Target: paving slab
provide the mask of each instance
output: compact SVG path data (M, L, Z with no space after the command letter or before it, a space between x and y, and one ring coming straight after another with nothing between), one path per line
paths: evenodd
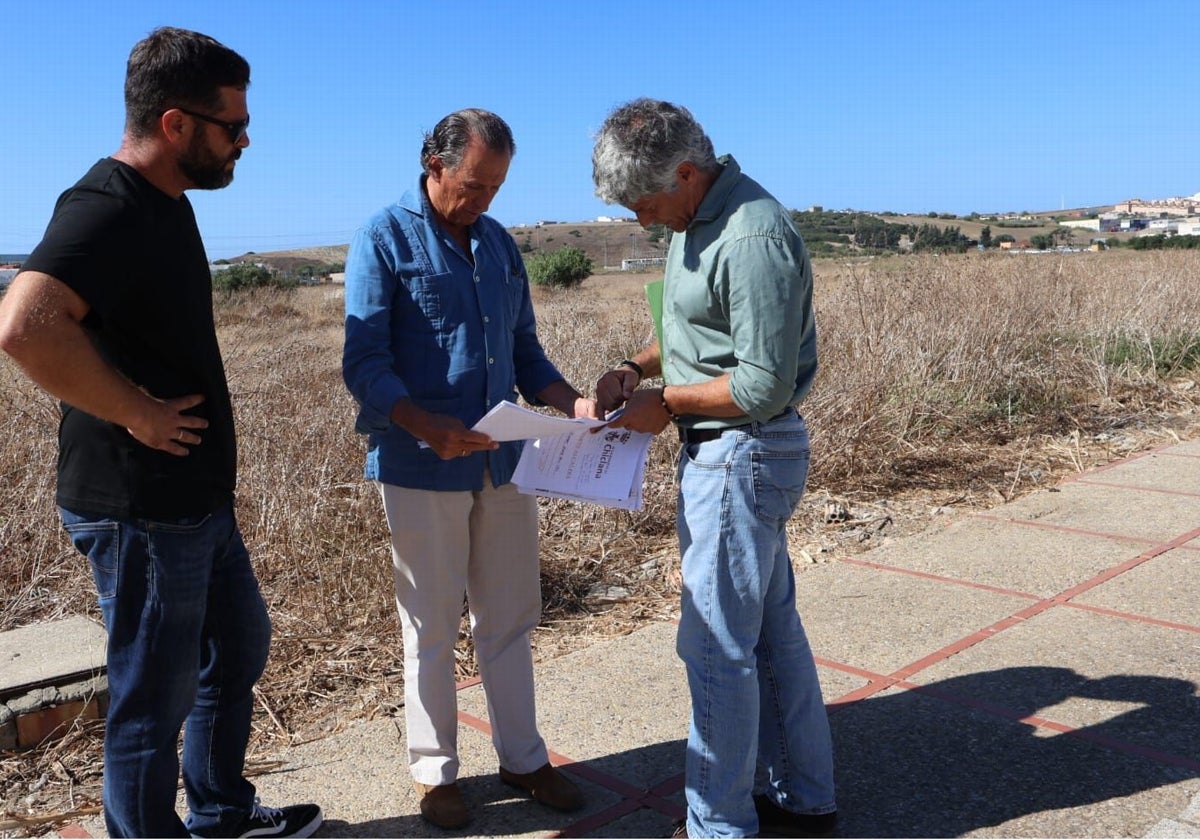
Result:
M75 677L103 673L105 669L105 650L107 637L103 627L83 616L73 616L65 619L36 624L0 633L0 698L22 692L32 687L70 681Z
M1024 523L990 518L966 517L914 541L893 541L871 551L868 558L871 562L1017 591L1045 598L1066 590L1138 554L1154 543L1148 540L1122 540L1058 529L1032 527Z
M1073 598L1073 602L1152 617L1157 620L1176 623L1200 629L1200 552L1193 549L1176 549L1157 556Z
M846 563L829 563L805 573L797 585L797 604L815 655L879 674L888 674L1016 612L1030 604L1030 599Z
M1161 492L1200 496L1200 465L1192 458L1188 469L1180 469L1180 454L1166 451L1152 453L1114 465L1103 470L1081 476L1078 481L1085 484L1117 485L1134 488L1148 488Z
M1200 524L1200 501L1193 497L1154 492L1149 489L1119 488L1070 482L1053 491L1039 491L995 510L996 516L1007 519L1019 519L1106 536L1132 537L1161 542L1194 531Z

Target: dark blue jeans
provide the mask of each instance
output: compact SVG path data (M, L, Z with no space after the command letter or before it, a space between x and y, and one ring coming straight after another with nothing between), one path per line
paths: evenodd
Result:
M108 518L60 509L63 524L77 549L89 559L108 636L107 661L110 699L105 738L103 797L107 830L112 837L182 837L244 816L253 806L255 790L242 774L250 727L254 685L265 667L270 637L269 618L230 504L210 514L165 522ZM182 773L190 812L186 828L174 809L180 768L177 747L181 726L184 730Z

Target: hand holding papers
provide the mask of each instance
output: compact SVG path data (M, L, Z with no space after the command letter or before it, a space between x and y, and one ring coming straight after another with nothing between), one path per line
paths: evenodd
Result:
M592 428L605 425L605 421L588 418L571 419L543 414L517 405L508 401L503 401L494 407L472 427L473 431L483 432L497 441L528 440L573 433Z
M498 440L528 439L512 480L522 493L586 502L632 510L641 510L645 461L653 435L624 429L606 429L593 433L591 429L605 425L604 421L585 418L568 419L549 416L504 401L472 427Z

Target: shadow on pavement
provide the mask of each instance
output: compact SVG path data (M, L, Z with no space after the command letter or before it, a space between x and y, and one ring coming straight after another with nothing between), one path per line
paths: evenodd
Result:
M1125 675L1090 679L1066 668L1033 666L1008 668L951 678L912 690L885 693L839 708L831 717L837 761L840 836L905 837L958 836L1030 815L1112 800L1200 776L1200 703L1194 682L1148 675ZM1056 721L1093 720L1065 733L1021 721L1030 716ZM1051 821L1033 829L1038 836L1068 836Z
M682 774L686 742L679 739L606 755L562 768L583 788L588 801L581 811L570 813L555 812L500 782L496 773L460 777L459 782L473 819L463 830L449 831L433 827L417 814L409 813L357 822L326 820L316 837L448 837L530 835L621 837L648 837L669 835L672 818L658 809L649 807L631 808L629 815L605 815L610 810L627 803L629 793L654 797L651 788ZM682 802L682 790L655 798ZM618 793L603 784L602 778L622 787ZM397 809L404 807L398 795Z

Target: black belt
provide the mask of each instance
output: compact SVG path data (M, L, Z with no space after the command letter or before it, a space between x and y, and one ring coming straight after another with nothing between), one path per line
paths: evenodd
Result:
M735 426L716 428L694 428L681 426L677 426L680 441L685 444L693 444L707 442L717 439L723 433L729 431L742 431L751 429L754 424L749 423ZM778 414L762 422L770 422L784 417L795 411L794 406L788 406Z

